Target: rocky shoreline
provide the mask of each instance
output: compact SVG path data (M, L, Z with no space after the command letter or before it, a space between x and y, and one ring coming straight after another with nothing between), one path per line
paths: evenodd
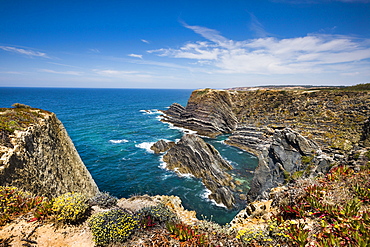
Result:
M368 145L369 139L370 92L366 91L347 91L335 88L327 89L310 89L295 88L288 90L284 88L278 90L274 89L243 91L202 89L193 91L186 107L174 103L165 112L162 121L170 123L176 126L196 131L197 134L213 138L221 134L231 134L225 143L254 154L259 158L259 163L254 176L248 196L249 202L259 199L266 199L271 189L299 176L315 176L319 174L325 174L329 169L331 164L345 160L351 150L358 148L362 145Z
M370 198L368 177L370 173L370 91L362 91L338 89L310 90L296 88L291 90L252 90L246 91L202 89L193 92L186 107L174 103L165 113L163 121L198 132L195 134L187 134L177 143L160 141L151 147L155 153L165 153L163 158L168 168L180 173L190 173L201 180L212 193L210 198L231 208L235 206L235 181L227 172L231 167L219 154L215 148L201 139L198 135L212 137L222 134L230 134L226 143L256 155L260 159L245 200L249 203L230 223L227 230L219 226L215 228L209 221L196 219L195 212L184 210L178 197L170 196L138 196L119 200L117 207L133 214L145 206L163 204L173 212L186 227L203 225L204 231L210 233L208 241L226 246L238 246L247 242L252 244L273 242L279 244L289 242L291 247L299 242L311 244L307 241L326 241L326 237L321 233L331 231L339 241L351 243L369 243L369 204ZM90 197L98 193L98 189L80 158L62 124L53 113L34 108L10 109L0 110L2 121L0 132L0 186L16 186L21 189L53 198L66 192L76 191ZM94 247L93 238L86 221L76 227L65 224L64 229L56 229L54 223L29 223L34 220L31 213L8 219L11 223L0 228L0 244L7 244L10 240L14 246L37 242L44 246L71 246L83 244ZM128 241L129 246L139 246L143 243L170 243L179 246L181 241L174 238L161 226L150 232L142 232ZM262 232L268 237L276 233L269 221L275 215L281 215L283 229L276 232L292 234L290 238L282 238L277 235L273 238L250 240L244 236L247 228L257 236ZM364 226L360 228L361 235L336 231L336 227L357 227L358 222ZM92 208L87 217L108 209ZM333 225L330 217L344 222L348 225ZM309 233L302 241L294 238L303 232ZM343 206L357 209L347 213L342 213ZM330 214L328 219L318 218L316 214ZM310 233L313 228L319 235ZM294 232L302 225L301 232ZM315 204L311 204L312 198L316 198ZM319 220L327 225L320 226ZM330 169L331 173L324 176Z

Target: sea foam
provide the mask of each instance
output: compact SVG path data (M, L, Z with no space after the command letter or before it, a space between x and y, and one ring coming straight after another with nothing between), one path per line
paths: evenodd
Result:
M224 204L220 203L218 203L214 200L209 198L209 195L213 194L212 193L209 189L205 188L203 193L201 194L201 198L207 201L209 201L213 204L219 207L226 208L227 210L227 208Z
M157 109L153 109L149 110L141 110L139 111L145 114L162 114L162 112L161 112Z
M154 153L154 151L149 148L156 142L144 142L142 143L136 144L135 147L139 148L144 149L149 153Z
M125 139L120 139L122 140L109 140L110 143L116 144L125 143L129 142L129 141Z

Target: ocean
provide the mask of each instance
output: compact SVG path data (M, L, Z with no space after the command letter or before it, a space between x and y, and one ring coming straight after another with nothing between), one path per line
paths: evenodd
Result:
M101 191L105 191L119 198L145 194L152 195L175 195L180 197L185 208L197 211L197 217L201 219L205 217L221 224L229 222L244 205L240 204L236 210L228 210L206 198L209 192L199 180L187 174L180 176L166 169L162 159L162 155L156 155L149 149L152 144L161 139L172 141L179 140L186 130L174 127L169 124L161 122L161 110L166 110L171 104L175 102L185 106L192 90L148 89L88 89L46 88L0 88L0 107L10 107L14 103L21 103L53 112L62 121L75 145L83 161L93 177ZM248 189L248 183L252 178L252 174L258 162L257 158L250 154L234 147L228 146L222 142L228 136L220 136L216 139L205 138L205 140L215 146L224 158L232 164L234 169L231 173L240 181L244 187L240 188L245 193Z

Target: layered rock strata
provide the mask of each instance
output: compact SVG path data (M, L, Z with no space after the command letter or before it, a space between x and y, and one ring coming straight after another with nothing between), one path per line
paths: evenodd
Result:
M98 192L98 188L89 172L82 161L65 129L63 125L54 114L36 109L24 111L24 115L27 113L38 114L27 127L20 128L8 136L7 146L4 141L1 146L0 159L0 185L5 186L15 186L24 190L35 194L53 197L60 195L67 192L79 192L89 196L93 196ZM6 114L15 114L14 110L10 109L1 113L3 117ZM19 115L21 110L17 109Z
M161 140L153 144L150 148L150 149L154 151L155 154L163 153L170 149L171 148L175 145L175 142L168 142L164 140Z
M206 90L194 90L186 107L183 107L175 102L168 110L164 111L165 115L162 121L171 123L176 126L183 127L188 129L197 131L198 134L213 137L223 133L231 133L236 128L237 120L232 110L233 108L233 103L231 99L230 94L226 91L206 89Z
M226 144L234 146L247 151L256 155L257 155L265 148L270 145L274 131L274 130L266 127L262 128L243 125L239 125L233 133L225 142Z
M287 90L283 89L264 89L244 91L228 90L215 90L207 89L194 91L190 97L186 108L174 103L166 112L164 120L177 126L186 128L196 131L200 134L212 137L231 132L231 136L224 142L255 154L259 159L259 164L248 196L250 200L266 197L266 193L273 187L288 181L287 177L299 174L306 174L325 173L333 160L337 162L345 159L350 150L369 145L370 91L332 88L328 90L322 90L307 88L295 88ZM314 152L309 154L305 151L307 147ZM301 162L304 156L305 161Z
M251 188L248 194L249 201L268 199L268 195L271 189L280 186L289 181L292 176L301 171L305 171L309 174L320 172L325 172L332 160L327 156L323 155L317 144L307 139L298 133L287 128L282 130L276 130L274 134L272 143L267 147L262 150L258 156L259 160L259 164L255 171L253 179L251 183ZM302 157L306 157L304 162L302 162Z
M210 199L214 199L218 204L223 204L228 208L233 208L235 203L235 198L231 189L235 187L234 183L232 181L232 177L225 171L232 169L232 166L222 158L218 151L211 145L207 143L197 135L193 134L185 134L177 144L166 152L163 158L167 165L167 168L181 174L191 174L197 178L200 178L205 185L211 192L209 196Z

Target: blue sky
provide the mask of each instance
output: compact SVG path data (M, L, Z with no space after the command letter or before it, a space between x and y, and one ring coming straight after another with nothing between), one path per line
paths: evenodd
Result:
M276 85L351 85L370 82L370 0L197 0L112 0L68 1L40 0L36 1L0 0L0 86L47 87L151 88L225 88L243 86Z

